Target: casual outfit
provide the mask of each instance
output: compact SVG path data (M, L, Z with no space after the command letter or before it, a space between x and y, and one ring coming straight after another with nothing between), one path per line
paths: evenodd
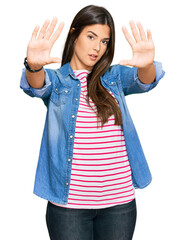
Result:
M66 64L57 70L45 69L45 84L43 88L39 89L34 89L27 82L24 68L21 80L21 87L29 96L42 98L47 108L47 113L41 146L35 181L34 193L39 196L49 201L47 209L47 224L51 239L63 239L67 240L80 239L92 240L91 227L93 219L94 225L95 240L109 239L122 239L121 237L113 238L111 234L115 234L116 229L120 227L121 231L117 231L123 236L128 233L129 237L123 239L132 239L133 232L135 224L136 213L134 188L145 188L151 181L151 174L147 163L136 131L127 107L125 99L126 95L145 92L149 91L156 86L164 74L160 63L154 62L156 70L156 80L151 84L144 84L137 78L137 68L131 68L119 65L115 65L109 68L101 78L101 83L115 99L120 108L122 115L122 126L114 125L114 115L112 115L104 126L97 128L96 106L90 99L90 108L86 101L87 91L87 76L89 72L85 70L73 71L69 63ZM123 223L117 226L110 224L114 220ZM81 227L87 224L86 233ZM132 224L129 224L130 218L125 215L132 216ZM63 230L68 223L70 223L66 231ZM67 219L64 225L63 218ZM74 230L74 224L76 224L76 230ZM127 220L121 219L125 216ZM132 209L131 213L127 209Z
M88 72L83 70L75 71L76 78L77 76L81 84L81 92L77 116L74 141L73 156L71 174L71 179L68 200L68 205L57 204L60 206L71 208L104 208L128 202L134 199L134 190L131 177L131 169L129 164L123 132L120 126L114 124L114 116L110 117L108 122L101 128L97 128L97 109L91 99L90 102L91 107L89 107L86 101L87 93L87 78Z

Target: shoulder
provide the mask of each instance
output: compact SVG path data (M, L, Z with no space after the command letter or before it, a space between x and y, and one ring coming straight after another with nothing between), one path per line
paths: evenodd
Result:
M113 65L109 67L107 71L104 73L103 77L107 77L113 75L118 75L119 73L119 65L117 64L118 65Z
M44 69L45 71L45 75L48 76L49 79L51 83L57 83L59 80L59 75L58 77L59 73L58 75L59 70L57 69L50 69L46 68Z
M119 82L119 83L123 89L123 90L128 88L135 83L135 76L137 76L137 68L133 67L123 66L119 64L115 65L113 65L109 67L109 68L105 73L103 77L103 80L111 84L114 82Z
M126 74L129 74L127 73L132 71L132 68L125 66L119 65L121 64L118 64L110 66L106 72L104 73L103 77L116 76L116 75L123 76Z

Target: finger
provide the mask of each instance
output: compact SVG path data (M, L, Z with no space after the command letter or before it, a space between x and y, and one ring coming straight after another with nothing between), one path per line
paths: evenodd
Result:
M49 25L50 21L48 20L46 20L43 25L39 33L38 39L42 39L44 36Z
M56 17L54 17L46 33L45 34L44 38L49 40L49 39L51 36L54 30L58 20Z
M134 38L136 42L139 42L141 39L138 32L136 27L134 21L130 21L129 23L130 23L131 30Z
M123 25L122 30L126 39L132 48L133 44L135 44L135 43L132 37L129 33L125 26L124 27Z
M51 43L54 44L54 43L59 37L62 31L64 26L64 22L61 22L58 27L57 29L51 38Z
M152 36L150 29L147 29L147 35L148 41L153 41Z
M34 29L34 30L32 34L31 40L36 39L39 29L40 28L38 24Z
M147 41L146 35L144 30L140 22L138 22L136 23L139 30L141 40L146 41Z

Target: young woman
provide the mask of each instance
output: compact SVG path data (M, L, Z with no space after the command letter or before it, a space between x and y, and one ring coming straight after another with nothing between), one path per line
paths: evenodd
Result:
M56 31L57 18L52 19L51 25L47 20L40 30L38 25L34 30L27 49L27 57L21 80L21 87L29 96L42 98L47 108L47 112L35 182L34 193L48 201L46 218L49 235L52 240L127 240L132 239L136 220L135 188L145 188L151 181L151 175L137 134L125 101L125 95L146 92L155 87L164 74L160 63L154 61L154 46L150 30L146 35L141 24L137 22L137 29L134 22L130 22L132 37L124 26L123 32L133 51L133 59L121 61L118 65L111 66L114 53L115 33L113 20L110 14L105 8L91 5L82 9L75 17L72 23L68 34L63 53L61 68L54 70L42 68L47 64L61 62L61 59L49 57L53 45L60 35L64 24L60 23Z

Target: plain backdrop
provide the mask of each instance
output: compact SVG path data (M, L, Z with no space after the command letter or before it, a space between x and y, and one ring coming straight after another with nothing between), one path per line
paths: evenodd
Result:
M42 25L45 19L51 19L56 15L60 21L65 21L65 26L62 34L55 44L51 55L60 57L69 27L74 16L80 9L90 4L105 6L110 12L115 20L116 32L116 46L113 64L123 59L131 58L132 51L121 30L121 26L125 25L129 30L129 20L141 21L145 30L150 27L156 49L155 60L162 62L166 75L155 89L149 93L127 96L127 102L153 176L153 181L148 187L142 190L136 190L136 197L138 213L136 228L134 235L134 240L160 240L169 239L181 240L185 239L184 224L185 209L184 204L184 189L185 149L184 145L185 131L184 124L185 120L184 107L185 100L184 91L184 63L185 47L184 22L185 22L183 1L178 0L174 1L122 0L117 1L97 0L60 1L56 0L49 1L37 0L27 1L19 0L15 1L11 0L1 3L0 10L0 72L1 76L0 85L0 136L1 140L0 161L0 217L1 221L0 239L7 240L14 239L25 240L49 240L45 220L46 205L47 201L37 197L33 193L33 186L46 112L46 108L41 100L27 96L19 87L22 68L28 42L34 28L37 24ZM59 68L54 63L50 68Z

